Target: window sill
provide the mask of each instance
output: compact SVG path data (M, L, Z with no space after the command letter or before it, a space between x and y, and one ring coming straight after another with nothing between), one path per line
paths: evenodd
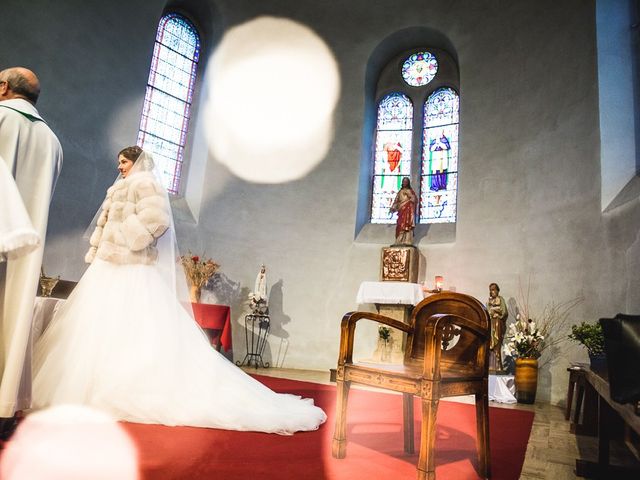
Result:
M414 243L416 246L447 243L454 243L456 238L456 223L442 223L440 224L420 224L416 226L414 233ZM395 235L395 224L378 224L366 223L356 235L355 243L389 245L394 243Z

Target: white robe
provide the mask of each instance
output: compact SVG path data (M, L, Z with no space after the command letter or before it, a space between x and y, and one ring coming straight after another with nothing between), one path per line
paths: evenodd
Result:
M4 160L0 155L0 205L11 207L0 210L0 262L6 261L8 257L14 259L27 254L37 248L41 241L31 222L14 179L10 172Z
M0 155L14 178L32 225L42 240L46 235L50 199L62 164L62 150L58 139L42 119L33 105L23 99L13 99L0 102ZM0 417L12 417L17 410L29 408L31 401L31 358L26 358L29 345L33 309L43 255L43 240L39 247L27 255L0 264L0 371L2 375L0 386ZM2 219L8 215L12 206L1 204L0 209L0 224L5 223Z

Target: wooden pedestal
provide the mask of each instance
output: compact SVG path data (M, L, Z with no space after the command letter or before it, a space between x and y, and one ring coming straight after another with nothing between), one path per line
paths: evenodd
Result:
M381 248L381 264L380 277L381 281L393 281L417 283L419 266L419 255L416 247L411 245L401 245Z

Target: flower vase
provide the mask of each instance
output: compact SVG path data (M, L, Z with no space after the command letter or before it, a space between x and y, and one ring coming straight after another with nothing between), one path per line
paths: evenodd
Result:
M200 302L201 294L201 288L195 285L190 285L189 294L191 303L198 303Z
M390 362L391 356L391 352L390 341L388 340L383 340L383 342L381 354L381 361L384 362Z
M538 377L538 360L534 358L517 358L515 361L515 376L516 396L518 403L533 404L535 401Z
M596 355L589 354L590 365L590 369L594 372L602 375L607 372L607 362L605 354L594 354Z

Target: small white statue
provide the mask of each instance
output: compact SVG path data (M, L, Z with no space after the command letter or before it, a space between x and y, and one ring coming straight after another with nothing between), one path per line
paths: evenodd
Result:
M257 275L255 280L254 291L249 294L250 306L254 314L266 314L268 311L267 285L266 268L264 264L262 264L260 270Z

